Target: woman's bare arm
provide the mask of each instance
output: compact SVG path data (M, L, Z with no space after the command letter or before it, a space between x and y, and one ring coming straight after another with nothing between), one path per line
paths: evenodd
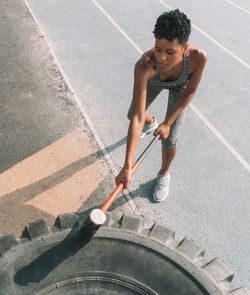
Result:
M118 185L121 181L124 182L124 185L126 189L131 180L131 176L130 174L132 166L133 159L137 148L140 137L145 121L146 96L147 85L147 81L153 74L153 68L151 63L144 65L139 61L135 64L134 77L133 100L133 114L129 125L127 139L127 143L125 160L124 165L121 171L116 178L116 182Z

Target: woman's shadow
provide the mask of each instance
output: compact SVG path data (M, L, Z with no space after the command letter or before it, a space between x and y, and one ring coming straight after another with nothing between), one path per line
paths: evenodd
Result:
M1 195L0 202L0 209L4 207L4 210L0 210L1 212L0 216L1 232L7 232L12 231L15 227L15 231L20 233L22 231L23 227L28 222L28 217L30 213L30 206L25 203L46 191L51 189L62 183L73 176L75 174L85 168L93 164L103 158L105 154L113 152L113 151L126 143L126 136L117 142L113 144L108 146L105 150L99 150L77 160L67 165L61 169L45 177L34 182L2 196ZM51 222L54 220L54 216L51 215L32 206L32 213L35 219L41 218L45 218ZM19 219L23 221L23 224L16 224L15 216L19 216ZM6 222L6 219L9 219L9 222Z

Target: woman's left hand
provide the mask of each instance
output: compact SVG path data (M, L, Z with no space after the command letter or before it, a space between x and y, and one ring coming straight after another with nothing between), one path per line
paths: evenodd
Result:
M170 129L170 125L167 124L167 123L164 123L160 124L156 130L155 130L153 135L156 136L158 134L160 134L160 139L164 140L165 139L169 136Z

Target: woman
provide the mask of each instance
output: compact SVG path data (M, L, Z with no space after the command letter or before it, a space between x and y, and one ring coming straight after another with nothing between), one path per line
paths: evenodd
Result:
M130 121L128 132L126 154L124 165L122 169L116 178L116 183L124 182L124 187L127 188L131 180L131 169L134 156L140 138L154 131L154 136L159 134L162 141L162 165L157 175L157 180L153 195L153 199L158 202L165 200L169 193L169 188L170 178L169 169L177 151L177 143L180 127L184 119L185 109L192 99L200 82L207 59L206 54L201 48L188 42L191 31L191 23L185 14L176 9L162 14L157 19L153 33L155 38L155 47L145 54L144 58L136 63L134 71L134 80L133 99L128 114ZM156 120L146 112L147 108L164 88L169 90L168 103L165 120L159 125Z

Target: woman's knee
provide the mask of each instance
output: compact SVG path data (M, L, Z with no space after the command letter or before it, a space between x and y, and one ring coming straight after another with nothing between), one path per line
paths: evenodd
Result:
M171 149L175 148L177 145L177 141L178 141L177 139L173 139L168 137L167 139L163 140L162 141L162 146L166 149L168 150Z

